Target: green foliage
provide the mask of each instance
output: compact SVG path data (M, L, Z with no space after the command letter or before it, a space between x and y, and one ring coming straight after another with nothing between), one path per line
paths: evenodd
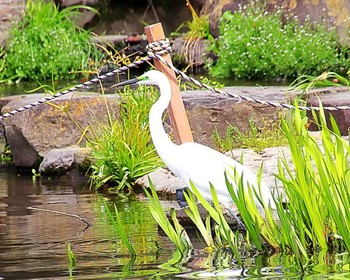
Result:
M308 17L301 26L297 17L286 16L284 25L282 21L282 10L276 7L271 11L267 12L265 6L255 1L246 6L240 5L238 10L234 14L227 12L223 14L220 24L220 36L217 44L210 47L218 57L217 65L209 65L210 73L216 77L252 78L256 79L267 78L294 78L303 74L316 75L324 71L342 71L349 69L350 64L347 58L348 51L338 43L338 37L335 28L327 28L325 23L312 22Z
M192 16L192 21L187 21L185 25L189 28L185 36L186 41L187 40L193 40L198 38L203 39L212 39L212 35L210 33L210 29L208 16L204 15L198 16L198 15L192 6L189 0L186 0L186 4L190 11Z
M235 234L228 224L222 212L221 208L220 203L216 194L214 186L211 185L211 192L212 196L213 206L204 198L194 184L191 181L191 188L193 192L195 197L189 195L185 196L186 200L191 208L185 212L191 215L188 216L193 220L196 225L200 224L198 220L200 216L194 215L194 204L197 198L199 203L201 203L215 223L213 227L216 237L215 243L210 244L217 249L224 248L228 246L235 257L238 264L241 265L242 261L238 250L243 246L239 245L239 235L238 230ZM206 234L203 226L198 228L200 232L205 239L208 234L207 232ZM213 231L209 228L208 221L206 225L207 230Z
M88 144L93 150L93 163L91 167L91 185L98 189L107 184L114 185L119 190L126 187L132 190L135 180L149 173L162 165L162 162L158 156L152 142L149 130L148 119L149 111L157 96L150 88L138 87L137 91L131 91L129 88L125 88L125 92L121 94L119 102L120 104L119 116L115 120L110 114L109 119L109 125L101 126L99 130L95 132L95 139L90 139Z
M198 15L192 6L189 0L186 0L186 4L192 16L192 21L187 21L178 28L172 35L178 35L178 31L184 27L185 27L186 31L183 36L184 42L183 46L179 54L174 57L175 60L184 61L192 68L198 63L198 60L202 55L203 50L202 45L202 41L208 39L213 41L213 37L210 33L209 19L207 15Z
M294 124L294 129L292 132L285 121L282 126L290 146L294 167L293 172L285 160L282 162L285 172L280 171L279 178L283 182L286 193L290 202L288 207L291 213L300 216L299 222L304 222L305 226L303 230L299 234L302 240L311 240L313 246L318 246L324 249L342 244L349 250L350 246L350 239L347 233L350 228L349 208L350 204L350 196L348 190L350 183L349 164L348 160L350 149L349 142L342 138L339 130L334 118L330 115L331 129L328 128L326 122L326 115L321 107L319 113L313 112L313 116L320 128L322 142L322 146L309 134L305 127L305 122L301 117L300 113L297 109Z
M263 122L263 125L259 127L253 120L250 120L249 123L250 130L244 133L239 130L236 126L230 125L227 128L226 134L223 138L216 129L212 137L215 144L221 152L226 152L235 148L250 148L260 153L263 149L272 147L281 146L287 144L287 142L280 128L280 121L274 122L271 123L267 121Z
M76 258L74 253L71 248L71 244L72 243L68 242L67 247L67 253L69 264L68 268L70 277L74 276L73 275L73 271L76 264Z
M71 18L79 15L79 9L88 9L95 12L91 7L79 5L70 7L60 10L50 1L38 0L28 0L26 6L25 14L23 20L15 25L11 31L11 36L6 48L3 62L1 64L2 71L1 80L10 82L16 80L29 79L43 81L49 79L55 80L60 79L75 78L78 74L78 72L87 67L90 59L97 59L101 56L97 48L89 43L89 32L77 27Z
M118 235L121 239L123 243L127 247L129 251L132 256L136 256L136 252L125 231L117 208L115 204L114 207L115 216L113 216L113 215L108 207L107 203L104 200L104 209L106 210L107 216L112 224L114 229L117 233Z
M349 86L350 84L349 76L349 72L347 73L348 77L345 77L334 72L325 72L320 75L316 77L314 76L307 75L303 75L297 78L290 86L290 90L300 90L303 92L307 92L313 88L315 87L319 87L342 86Z
M309 256L311 251L345 248L349 251L350 241L348 233L350 226L349 210L350 206L350 196L348 190L350 183L349 164L348 159L350 151L349 142L342 137L334 118L330 116L331 130L327 127L326 116L321 105L320 112L313 112L313 116L319 126L322 144L318 143L314 137L308 132L306 126L307 120L297 106L292 124L282 119L282 130L289 144L293 163L292 166L285 157L280 160L277 178L281 181L286 198L288 202L284 208L281 196L276 198L277 209L275 218L272 212L267 206L263 205L265 218L260 214L252 203L252 190L246 189L238 182L239 190L238 195L230 191L253 242L258 245L263 239L276 250L289 252L293 252L300 260Z
M175 210L172 208L170 209L170 213L173 224L171 223L166 215L164 210L160 202L156 191L152 182L149 180L151 192L145 189L146 194L149 200L149 207L153 217L166 234L176 247L176 249L182 256L190 248L192 248L192 245L188 236L186 232L179 222L176 216Z
M276 176L282 184L285 200L280 193L275 193L275 201L277 209L273 210L260 199L262 194L243 183L244 178L228 173L237 184L239 191L235 191L227 179L227 187L247 229L244 244L240 243L238 233L234 234L228 226L220 209L220 205L213 186L211 188L213 206L205 200L195 186L191 186L194 195L190 194L185 196L189 206L186 212L196 225L208 246L216 250L228 245L237 259L241 264L239 248L246 248L252 250L264 251L271 248L279 252L292 253L296 264L302 267L315 251L324 253L330 250L350 250L350 217L349 213L350 205L350 195L348 189L350 182L350 165L348 159L350 152L350 143L342 137L333 117L330 117L331 128L327 128L326 116L321 105L319 112L313 112L313 116L320 128L321 145L306 129L307 119L296 104L293 121L282 120L281 127L290 147L293 165L284 156L279 163L279 171ZM207 218L205 224L201 219L197 209L196 200L201 203L215 223L210 225ZM256 205L253 197L258 197L261 205ZM259 181L262 174L262 167L258 174ZM210 234L215 231L215 238Z

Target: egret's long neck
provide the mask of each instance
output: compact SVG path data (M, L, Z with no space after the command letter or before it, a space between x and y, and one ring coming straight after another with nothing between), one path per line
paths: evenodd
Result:
M167 154L168 149L174 148L175 144L170 140L167 134L164 129L163 122L163 113L168 106L170 102L171 96L171 89L169 81L165 77L158 84L160 91L160 96L158 100L154 103L150 111L149 118L150 130L152 139L156 149L158 153L164 161L167 161L163 158L166 153Z

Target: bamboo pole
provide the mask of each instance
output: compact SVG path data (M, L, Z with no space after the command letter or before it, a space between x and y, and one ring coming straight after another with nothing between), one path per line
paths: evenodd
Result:
M185 142L193 142L193 138L189 123L180 92L174 71L164 65L158 60L154 58L154 64L156 69L164 73L168 78L170 82L171 86L172 94L170 103L168 108L168 112L171 123L176 141L178 145ZM147 38L148 42L152 42L161 40L165 38L164 32L161 23L158 23L145 27L145 31ZM171 57L168 53L162 56L168 63L172 65Z

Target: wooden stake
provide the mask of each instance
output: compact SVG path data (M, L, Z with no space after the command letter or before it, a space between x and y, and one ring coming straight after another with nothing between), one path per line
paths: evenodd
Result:
M186 142L193 142L193 138L189 123L184 106L178 85L174 71L164 65L158 60L154 58L154 64L156 69L164 73L168 78L170 82L172 91L172 95L170 103L168 109L168 111L176 142L179 144ZM145 27L145 31L147 38L148 42L152 42L161 40L165 38L164 32L161 23L158 23ZM171 55L167 54L162 56L168 63L172 65Z

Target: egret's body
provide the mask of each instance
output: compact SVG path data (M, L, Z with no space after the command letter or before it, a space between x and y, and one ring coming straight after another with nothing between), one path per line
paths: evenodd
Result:
M157 85L160 90L160 97L153 105L150 111L149 120L151 135L154 145L160 157L172 172L183 180L187 186L191 189L190 180L195 185L206 200L212 200L210 188L210 183L214 186L220 203L224 204L226 207L233 202L226 185L225 178L225 172L232 175L227 176L233 186L234 190L238 188L233 176L243 177L244 188L249 185L259 193L257 176L246 167L229 157L209 147L193 142L189 142L178 145L171 141L164 129L162 120L164 110L168 107L171 97L171 89L170 84L166 76L160 72L155 70L151 70L138 78L138 84L150 84ZM275 204L269 188L261 183L260 188L263 201L268 205L275 209ZM258 208L261 205L256 200Z

